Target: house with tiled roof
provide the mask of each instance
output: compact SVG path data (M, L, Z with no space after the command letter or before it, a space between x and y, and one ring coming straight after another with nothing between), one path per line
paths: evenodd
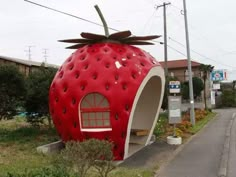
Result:
M30 75L28 74L36 70L43 64L42 62L38 62L34 61L21 59L12 57L2 56L0 54L0 65L7 64L12 64L18 67L19 71L25 75L26 76ZM52 67L57 68L60 66L52 64L44 63L44 66L47 67Z
M189 77L188 76L188 60L186 59L181 59L177 60L171 60L167 61L168 74L169 76L178 78L178 80L182 82L187 81L188 81ZM197 62L192 60L191 62L192 70L192 76L194 77L198 77L202 79L203 73L200 69L200 67L202 63ZM206 83L206 89L207 97L210 98L211 88L210 73L209 71ZM165 62L163 61L162 62L158 62L163 66L161 67L165 68Z
M188 81L188 60L186 59L182 59L178 60L173 60L167 61L167 65L168 71L169 76L176 77L182 82L184 81ZM194 78L195 76L201 78L202 76L202 72L200 71L200 67L202 63L197 62L195 61L191 61L192 70L192 74ZM164 69L165 66L165 62L163 61L160 63Z

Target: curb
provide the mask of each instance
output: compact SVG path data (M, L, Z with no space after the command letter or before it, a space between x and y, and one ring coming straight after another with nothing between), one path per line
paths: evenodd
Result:
M217 113L204 127L195 134L190 137L181 145L171 154L170 155L167 159L166 162L163 163L158 170L154 172L155 174L155 176L153 177L159 177L161 173L172 160L183 150L185 146L189 144L194 138L200 135L203 131L205 129L217 118L220 116L220 113ZM223 175L222 177L224 177Z
M55 142L48 144L40 146L36 148L37 152L45 154L47 154L60 151L62 149L66 146L65 145L62 141L58 141L56 142Z
M226 131L225 137L226 137L223 148L223 151L221 157L220 165L218 173L218 177L225 177L227 176L228 164L230 148L230 139L232 126L235 119L236 114L233 114L233 115L229 123L228 124Z

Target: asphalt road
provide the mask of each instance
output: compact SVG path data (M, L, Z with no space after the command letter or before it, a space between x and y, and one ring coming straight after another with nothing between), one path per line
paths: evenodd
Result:
M230 122L232 117L236 116L236 109L224 109L216 111L220 114L213 121L209 123L207 127L194 137L191 142L187 144L179 154L158 174L158 177L218 177L219 172L219 168L221 167L222 158L222 154L224 150L224 146L226 137L226 131ZM236 119L234 119L231 130L230 143L229 157L227 163L227 177L235 177L236 175Z
M227 177L235 177L236 175L236 118L234 117L231 128L230 139L229 155L228 164ZM233 115L236 116L236 113Z

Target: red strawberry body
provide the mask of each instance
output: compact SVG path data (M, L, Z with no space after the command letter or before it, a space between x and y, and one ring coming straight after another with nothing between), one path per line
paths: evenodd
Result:
M140 49L126 44L124 44L106 42L83 46L74 52L64 63L58 71L50 87L50 111L56 128L63 141L74 140L82 141L88 138L106 139L114 142L114 155L116 160L124 160L126 142L127 134L131 132L128 129L129 120L135 97L140 86L144 79L153 67L161 68L159 64L151 55ZM94 127L83 127L81 118L82 100L89 94L99 94L109 101L105 111L109 111L109 119L110 123L108 127L97 125ZM97 104L99 111L105 108L102 107ZM91 112L96 111L91 109ZM91 104L89 107L92 108Z

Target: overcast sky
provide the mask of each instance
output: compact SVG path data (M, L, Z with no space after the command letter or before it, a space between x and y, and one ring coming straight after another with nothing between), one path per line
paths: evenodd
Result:
M28 3L23 0L0 0L0 55L24 59L28 59L28 46L34 46L31 48L32 60L39 61L44 61L43 49L47 49L47 62L60 65L74 51L66 49L67 44L56 42L60 39L78 38L81 32L85 32L104 33L103 28L99 26L65 15L54 12L32 4ZM187 4L190 36L191 58L201 63L214 65L216 69L228 69L231 78L236 80L236 76L230 74L236 70L236 10L236 0L230 0L225 1L219 0L186 0ZM33 0L34 2L66 12L97 23L101 23L93 5L98 4L104 15L109 26L118 30L131 30L134 35L150 35L157 34L163 35L163 8L155 9L156 5L162 5L164 0L72 0ZM186 58L184 22L184 18L180 11L183 9L183 0L170 0L164 2L171 2L167 9L168 33L168 56L169 60ZM157 43L153 46L141 47L152 54L158 61L163 61L163 45ZM157 41L163 41L162 37ZM115 31L110 30L110 33Z

